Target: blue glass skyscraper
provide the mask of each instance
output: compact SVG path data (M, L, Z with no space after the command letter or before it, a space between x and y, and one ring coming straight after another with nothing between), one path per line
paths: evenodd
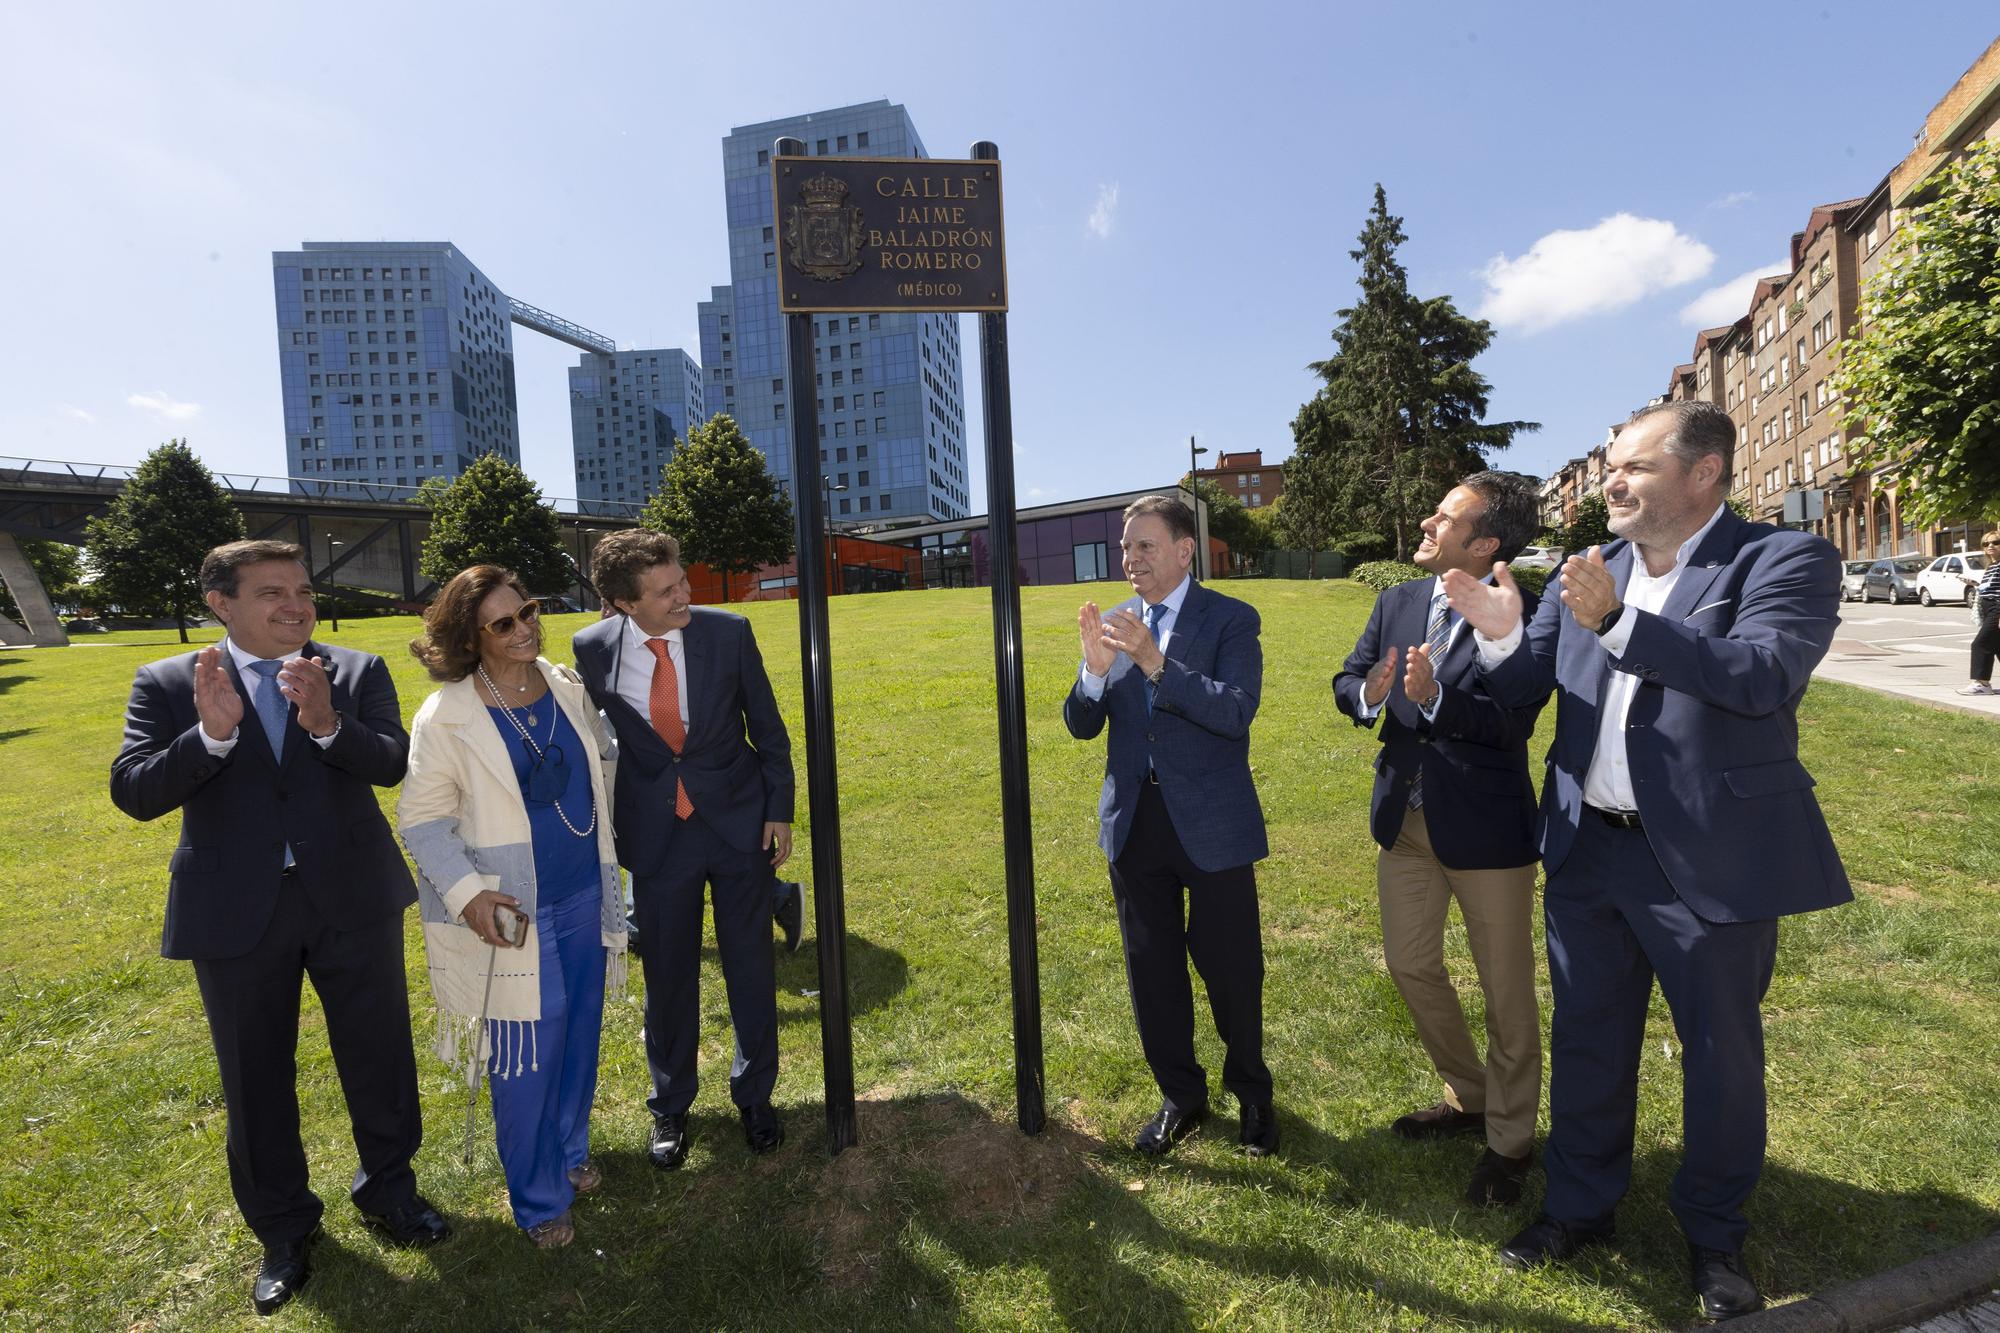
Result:
M680 348L624 350L611 354L587 353L568 371L577 496L588 512L594 504L606 513L625 513L624 505L641 504L659 489L661 470L688 431L706 420L701 367Z
M840 489L833 496L833 519L845 525L965 517L969 498L958 316L881 314L815 316L815 372L824 474ZM707 410L732 415L789 490L791 469L790 413L785 322L779 311L769 154L776 138L803 139L808 155L920 158L928 156L904 107L883 100L736 128L722 142L732 282L698 307Z
M288 476L319 481L415 487L432 476L456 477L479 455L492 451L519 465L520 445L509 300L453 245L442 242L305 242L299 251L272 253Z

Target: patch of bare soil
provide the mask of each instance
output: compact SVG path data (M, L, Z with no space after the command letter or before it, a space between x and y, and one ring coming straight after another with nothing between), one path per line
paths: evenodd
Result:
M866 1283L919 1207L951 1217L999 1226L1048 1216L1072 1184L1094 1169L1090 1156L1103 1146L1098 1141L1052 1118L1038 1137L1025 1136L1010 1119L999 1118L957 1094L893 1095L877 1089L856 1099L860 1144L845 1151L824 1170L798 1205L804 1227L815 1235L822 1275L837 1286Z

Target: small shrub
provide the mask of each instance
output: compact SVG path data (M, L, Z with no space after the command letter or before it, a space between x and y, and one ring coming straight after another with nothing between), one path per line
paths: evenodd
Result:
M1510 566L1511 576L1520 587L1532 592L1538 597L1543 595L1548 578L1553 571L1539 567Z
M1429 572L1413 564L1395 561L1374 561L1357 565L1350 574L1352 578L1380 592L1402 583L1430 576Z

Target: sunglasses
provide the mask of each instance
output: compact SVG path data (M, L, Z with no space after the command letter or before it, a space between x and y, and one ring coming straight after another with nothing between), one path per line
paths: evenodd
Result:
M496 619L483 625L482 629L487 633L497 636L506 636L513 632L517 624L526 625L534 625L538 622L541 610L537 601L530 599L523 602L516 612Z

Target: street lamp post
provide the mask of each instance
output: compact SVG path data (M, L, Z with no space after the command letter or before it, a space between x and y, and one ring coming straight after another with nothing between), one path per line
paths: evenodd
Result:
M829 553L828 570L828 580L829 596L839 593L839 566L837 546L834 536L831 495L835 492L845 492L848 488L845 483L835 483L823 473L821 480L823 491L823 509L826 515L826 535Z
M333 538L331 533L324 534L327 544L328 556L329 607L333 633L339 633L337 587L332 578L332 566L334 558L334 549L345 544Z
M1200 499L1198 489L1197 456L1210 451L1205 447L1197 447L1195 435L1190 434L1190 462L1189 489L1196 522L1196 538L1193 567L1193 575L1198 581L1202 576L1202 550L1203 544L1200 520Z

